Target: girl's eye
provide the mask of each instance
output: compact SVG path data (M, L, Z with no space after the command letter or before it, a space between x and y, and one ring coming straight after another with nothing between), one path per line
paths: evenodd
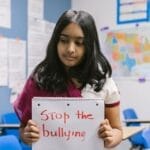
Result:
M75 44L78 46L83 46L84 44L84 42L82 41L75 41Z
M60 39L60 42L64 43L68 43L70 41L68 39L60 37L59 41Z
M71 42L75 42L73 43L77 46L83 46L84 44L84 40L79 39L75 39L73 40L67 37L65 37L61 36L59 40L59 42L61 42L63 44L69 44Z

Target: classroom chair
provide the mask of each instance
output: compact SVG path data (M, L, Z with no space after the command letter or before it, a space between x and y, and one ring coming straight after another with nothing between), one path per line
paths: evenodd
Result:
M137 133L129 138L129 142L130 141L132 145L131 150L136 148L141 150L145 149L150 148L150 129L148 128L149 129L145 129ZM132 108L128 108L123 110L123 115L125 119L138 119L138 117L136 111ZM126 123L126 126L139 126L142 124L137 122L133 122L131 123Z
M31 146L29 146L24 143L20 140L19 128L14 128L16 129L12 128L6 128L3 130L3 134L6 135L12 135L16 136L18 140L19 140L22 147L22 150L31 150ZM6 113L2 115L2 123L3 123L10 124L8 123L12 124L12 123L16 124L20 124L20 121L18 117L15 112L8 112L10 113Z
M0 136L0 150L22 150L22 148L16 136L12 135L2 135L4 136Z
M16 112L10 112L2 114L1 120L2 118L2 123L7 124L20 124L20 120L19 119L15 113ZM3 134L8 135L15 135L19 140L19 129L17 128L7 128L3 129Z
M148 128L146 128L142 133L143 138L145 139L144 143L145 147L145 150L148 149L150 150L150 129Z

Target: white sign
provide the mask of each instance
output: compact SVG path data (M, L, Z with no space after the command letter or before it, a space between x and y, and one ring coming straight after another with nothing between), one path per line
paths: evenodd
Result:
M103 100L99 99L67 98L54 98L34 97L32 103L32 119L39 125L40 131L41 136L38 142L34 143L32 147L33 150L61 150L59 149L66 150L102 150L104 149L104 145L102 139L98 138L98 134L97 134L99 126L101 122L104 118L104 105Z

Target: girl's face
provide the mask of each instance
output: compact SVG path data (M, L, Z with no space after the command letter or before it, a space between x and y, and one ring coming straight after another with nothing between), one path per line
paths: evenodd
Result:
M80 26L74 23L70 23L69 25L65 27L63 31L61 32L59 40L57 47L58 56L60 60L64 65L67 68L73 67L77 65L81 62L85 52L84 41L84 35L82 30Z

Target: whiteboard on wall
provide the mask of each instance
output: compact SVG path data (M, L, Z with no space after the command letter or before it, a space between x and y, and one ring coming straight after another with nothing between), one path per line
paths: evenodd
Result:
M35 150L43 150L43 146L44 146L44 150L56 150L61 149L70 150L79 150L84 149L89 150L104 149L103 141L99 138L97 133L99 128L100 123L104 118L104 104L103 100L99 99L94 99L72 98L46 98L34 97L32 103L32 119L39 125L40 131L41 136L38 142L34 143L32 149Z

